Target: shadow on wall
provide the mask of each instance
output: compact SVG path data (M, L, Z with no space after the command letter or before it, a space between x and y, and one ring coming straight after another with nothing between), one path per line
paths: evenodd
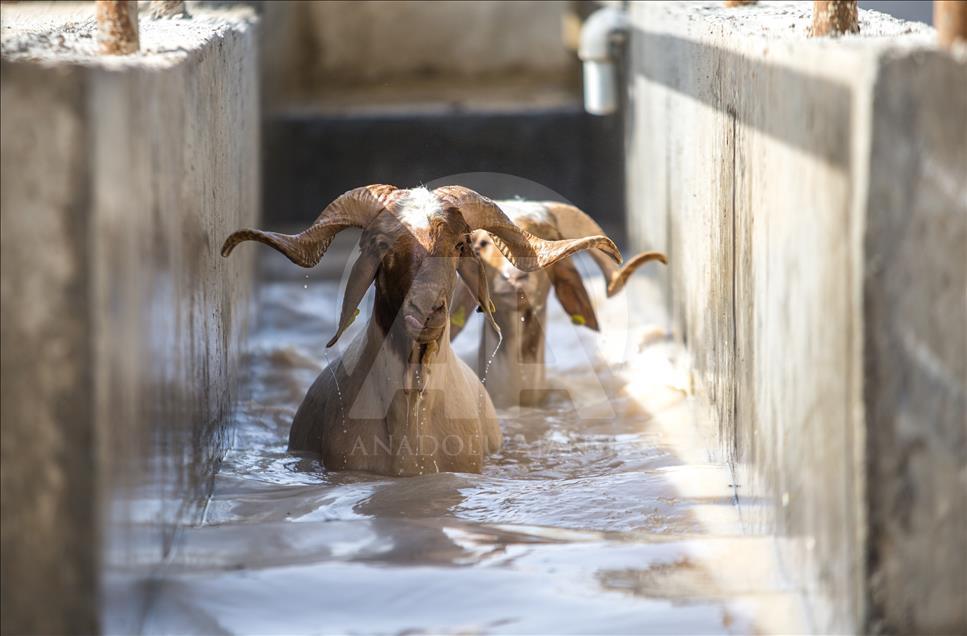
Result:
M268 224L306 225L330 201L349 188L368 183L386 183L409 188L457 173L486 172L509 174L543 185L557 192L595 217L611 236L621 237L624 215L622 129L619 117L595 118L584 113L579 104L544 110L494 113L470 112L391 114L369 116L275 115L265 125L264 208ZM528 191L481 192L494 197L532 196Z

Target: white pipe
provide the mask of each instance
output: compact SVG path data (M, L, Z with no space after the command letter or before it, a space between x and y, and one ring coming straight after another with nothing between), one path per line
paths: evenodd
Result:
M611 55L611 43L613 38L625 35L629 27L627 15L623 10L612 7L605 7L595 12L587 19L582 27L580 40L579 57L583 61L584 77L584 101L586 112L595 115L606 115L614 113L618 106L617 72L614 60Z

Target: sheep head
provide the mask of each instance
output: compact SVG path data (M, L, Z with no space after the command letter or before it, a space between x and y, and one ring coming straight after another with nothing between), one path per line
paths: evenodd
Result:
M518 228L496 203L470 189L451 185L430 191L422 187L408 190L386 185L371 185L348 191L332 202L309 228L294 236L245 228L230 235L221 250L225 257L241 242L251 240L271 246L302 267L317 265L336 234L349 227L361 228L360 257L353 266L346 287L337 332L326 346L333 346L355 317L358 305L372 283L378 287L373 319L382 332L397 344L401 355L419 368L427 366L446 339L451 297L459 274L474 301L497 329L483 267L469 240L471 231L484 231L500 254L521 271L533 271L551 266L579 250L594 248L620 263L620 253L606 236L593 236L564 240L544 240ZM426 375L417 373L418 382L408 375L404 384L405 389L422 390Z
M504 257L487 233L475 232L472 238L475 253L484 265L491 293L503 322L512 322L523 329L522 354L528 362L537 348L537 341L543 337L543 328L535 319L542 315L551 288L575 324L597 331L599 327L594 309L580 275L571 258L565 258L540 271L522 271ZM603 229L580 209L563 203L545 202L510 201L498 203L525 232L553 241L571 239L592 235L603 235ZM661 252L647 252L636 255L620 268L611 256L593 248L588 252L605 276L608 297L615 295L623 288L629 277L638 267L650 261L668 262ZM462 291L454 301L454 309L459 313L472 300ZM464 322L459 319L457 327L450 332L454 338Z

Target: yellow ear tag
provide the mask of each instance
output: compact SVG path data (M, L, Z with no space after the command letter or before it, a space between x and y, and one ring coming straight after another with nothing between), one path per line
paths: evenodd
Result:
M586 320L583 315L579 314L572 314L571 317L571 322L576 325L583 326L586 324Z
M360 313L360 309L356 307L354 315L350 321L349 324L351 325L359 315Z
M464 327L466 320L465 309L461 306L451 315L450 320L452 324L458 327Z

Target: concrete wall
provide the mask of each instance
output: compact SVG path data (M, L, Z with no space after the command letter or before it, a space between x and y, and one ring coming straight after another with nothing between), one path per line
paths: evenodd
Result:
M261 2L265 27L262 40L264 50L263 73L266 104L273 105L293 97L322 96L346 86L383 86L404 92L409 84L434 81L441 85L468 83L500 84L507 77L524 75L541 84L572 85L577 77L576 58L565 46L561 25L570 4L564 1L448 1L431 2L407 1L321 2Z
M874 581L870 601L885 624L906 631L967 633L967 272L967 54L957 59L936 51L921 51L881 61L874 90L870 180L864 248L863 284L867 493L871 532L868 553Z
M35 6L4 6L2 77L2 429L2 633L91 633L100 629L133 634L149 587L141 582L162 562L180 524L198 520L214 469L226 445L226 428L248 313L252 265L244 259L221 260L217 251L228 231L255 222L259 197L257 62L254 25L247 14L199 12L189 21L141 21L143 55L120 60L94 57L91 16L36 15ZM103 592L115 584L126 596Z
M598 118L585 114L580 101L580 73L573 45L581 16L597 4L573 1L477 2L270 2L261 3L264 49L262 78L266 119L264 134L264 205L267 227L305 227L325 204L354 185L384 182L406 187L468 172L506 173L535 181L588 210L617 241L622 239L624 220L622 149L623 128L620 116ZM528 190L491 192L495 196L528 195Z
M963 632L967 627L967 514L963 502L967 476L965 433L965 246L967 242L967 54L938 52L930 29L863 12L860 36L831 41L808 39L809 3L765 3L729 10L721 4L634 3L630 57L627 162L629 233L637 248L664 249L671 258L666 296L677 332L692 354L697 397L711 418L722 453L734 466L743 516L752 527L776 531L791 574L812 593L815 631Z

